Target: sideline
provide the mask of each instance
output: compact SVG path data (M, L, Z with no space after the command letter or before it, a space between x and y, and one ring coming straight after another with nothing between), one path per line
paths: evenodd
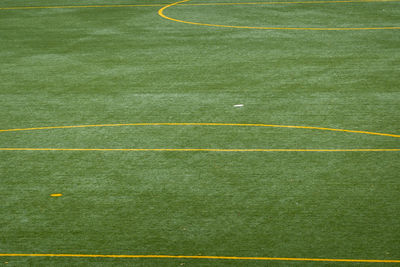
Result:
M253 260L276 261L303 261L326 262L343 262L366 263L400 263L400 260L379 260L373 259L369 260L365 259L339 259L317 258L298 258L264 257L246 257L224 256L195 256L173 255L102 255L80 254L0 254L0 257L69 257L92 258L155 258L190 259L199 259L234 260Z
M158 15L165 19L176 22L181 23L195 25L199 26L220 27L224 28L247 29L270 30L302 30L325 31L347 31L352 30L350 31L357 30L389 30L400 29L400 26L390 27L345 27L341 28L335 27L264 27L244 26L228 25L216 24L202 23L182 20L166 16L163 12L167 9L174 6L180 5L191 0L183 0L167 5L158 10ZM348 3L352 1L333 1L330 3ZM331 1L317 1L318 4L323 3L328 3ZM285 2L280 2L281 4L285 4ZM374 2L372 1L363 1L366 2ZM295 2L287 2L290 4ZM353 1L356 2L363 2L361 1ZM301 3L300 1L296 3Z
M138 4L130 5L126 4L128 5L80 5L60 6L31 6L11 7L0 7L0 10L16 10L37 9L61 9L66 8L64 9L77 8L109 8L130 7L159 7L163 5L157 4Z

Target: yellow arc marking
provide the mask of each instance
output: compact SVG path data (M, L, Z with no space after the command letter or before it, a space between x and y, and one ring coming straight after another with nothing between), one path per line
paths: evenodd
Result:
M378 149L374 148L360 149L228 149L206 148L0 148L0 151L165 151L186 152L190 151L219 152L384 152L382 151L391 152L398 152L400 149ZM318 127L302 126L278 125L258 124L247 124L225 123L130 123L126 124L109 124L87 125L65 126L38 127L34 128L30 128L10 129L0 130L0 132L32 131L37 130L63 129L78 128L101 127L139 126L230 126L253 127L269 127L284 128L305 129L329 131L344 132L365 134L400 138L400 135L363 131L327 128Z
M351 30L377 30L400 29L400 26L390 27L345 27L341 28L333 27L335 28L323 27L265 27L243 26L230 25L212 24L195 22L176 19L165 15L164 12L167 8L175 6L189 1L191 0L183 0L167 5L158 10L158 15L165 19L170 20L176 22L195 25L201 26L220 27L225 28L248 29L274 30L309 30L328 31ZM376 2L374 1L317 1L318 4L323 3L339 3L360 2ZM287 3L291 4L296 3L312 3L311 2L287 2ZM281 2L279 4L286 4L286 2ZM268 2L271 3L279 3L277 2Z
M319 4L340 3L358 3L379 2L397 2L400 0L338 0L328 1L324 0L322 1L280 1L258 2L253 2L231 3L191 3L181 4L179 5L186 6L201 6L220 5L263 5L284 4Z
M376 263L400 263L400 260L382 260L370 259L372 260L364 259L339 259L317 258L300 258L268 257L246 257L224 256L211 256L171 255L112 255L78 254L0 254L0 256L7 257L75 257L98 258L155 258L190 259L208 259L231 260L253 260L276 261L303 261L326 262L353 262Z
M280 1L264 2L253 2L231 3L200 3L180 4L186 6L211 6L215 5L217 6L224 5L222 6L229 5L258 5L281 4L310 4L333 3L346 3L369 2L397 2L400 0L343 0L339 1L302 1L284 2ZM162 7L167 4L117 4L115 5L85 5L53 6L32 6L0 7L0 10L18 10L41 9L59 9L66 8L64 9L83 8L113 8L136 7Z
M64 126L37 127L33 128L7 129L0 130L0 132L5 132L28 131L38 130L59 129L79 128L100 127L109 127L132 126L231 126L254 127L265 127L284 128L305 129L318 130L329 131L344 132L364 134L384 136L400 138L400 135L374 132L353 130L340 129L320 127L306 126L277 125L267 124L252 124L230 123L127 123L123 124L106 124L86 125Z

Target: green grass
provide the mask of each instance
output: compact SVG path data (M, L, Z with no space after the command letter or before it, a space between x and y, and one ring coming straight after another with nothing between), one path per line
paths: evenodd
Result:
M156 14L161 6L153 7L0 10L0 129L89 124L176 122L255 123L325 127L400 135L399 30L327 31L304 31L233 29L191 25L165 20ZM395 152L143 152L0 151L0 253L143 254L364 259L399 260L400 228L398 223L400 214L400 153ZM0 147L101 148L377 148L399 148L399 138L361 134L300 129L217 126L126 126L114 127L61 129L13 132L0 132ZM365 3L208 6L176 6L165 10L165 14L174 18L205 23L252 26L351 27L399 26L400 2ZM6 262L10 265L95 265L238 266L380 266L380 264L311 262L172 259L104 259L29 257L0 257L0 263ZM2 0L0 7L124 4L168 4L164 1L87 1L83 2L46 0L37 2ZM51 193L62 193L63 197L51 198ZM234 104L244 104L243 108L234 108Z

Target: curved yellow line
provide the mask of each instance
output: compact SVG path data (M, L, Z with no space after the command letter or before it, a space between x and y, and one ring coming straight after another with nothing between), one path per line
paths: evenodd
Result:
M66 8L64 9L85 8L113 8L136 7L162 7L167 4L110 4L108 5L80 5L58 6L23 6L17 7L19 6L9 7L0 7L0 10L18 10L41 9L61 9ZM218 5L216 6L225 5L250 5L281 4L309 4L332 3L345 3L368 2L399 2L399 0L341 0L337 1L304 1L284 2L280 1L272 2L253 2L231 3L200 3L182 4L189 6L205 6Z
M360 259L340 259L318 258L296 258L274 257L248 257L226 256L209 256L175 255L110 255L88 254L30 254L2 253L0 257L75 257L98 258L161 258L184 259L208 259L231 260L253 260L276 261L303 261L326 262L352 262L375 263L400 263L400 260L392 260Z
M183 0L167 5L158 10L158 15L165 19L170 20L176 22L195 25L201 26L218 27L226 28L247 29L251 29L274 30L307 30L328 31L351 30L387 30L400 29L400 26L392 27L360 27L356 28L352 27L340 28L318 27L263 27L245 26L227 25L215 24L201 23L181 20L169 17L164 14L164 12L167 8L184 3L191 0ZM317 1L314 3L347 3L353 1ZM309 2L287 2L291 4L296 3L312 3L311 1ZM279 2L282 4L286 4L286 2ZM362 1L365 2L375 2L373 1ZM273 3L279 3L277 2L270 2ZM356 2L362 2L361 0Z
M372 135L385 136L391 137L400 138L400 135L382 133L365 131L351 130L330 128L307 126L293 126L287 125L253 124L229 123L126 123L124 124L106 124L86 125L64 126L37 127L33 128L7 129L0 130L0 132L28 131L36 130L57 129L81 128L96 127L107 127L130 126L235 126L258 127L268 127L283 128L306 129L329 131L344 132L364 134Z

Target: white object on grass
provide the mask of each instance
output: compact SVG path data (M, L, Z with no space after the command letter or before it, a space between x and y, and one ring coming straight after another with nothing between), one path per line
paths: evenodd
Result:
M234 107L243 107L245 105L241 104L238 104L234 105Z

